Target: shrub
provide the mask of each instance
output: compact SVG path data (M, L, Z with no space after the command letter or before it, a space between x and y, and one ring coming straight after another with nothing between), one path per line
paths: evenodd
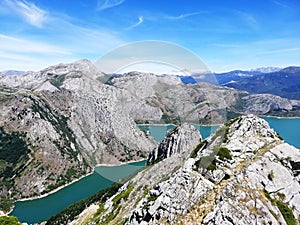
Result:
M287 224L288 225L296 225L296 221L292 211L288 206L288 205L279 200L276 200L276 204L278 208L285 220Z
M223 160L227 159L231 160L232 158L232 156L228 148L224 147L219 147L218 153L217 154L222 161L225 161Z
M207 141L206 140L202 140L204 141L200 142L192 152L190 157L192 158L196 158L197 156L197 154L202 147L207 144Z
M205 168L209 170L216 170L217 166L216 168L216 163L214 155L210 155L208 156L204 156L200 158L200 159L195 162L196 170L198 170L198 168Z
M12 216L0 216L0 224L3 225L21 225L21 224L16 217Z

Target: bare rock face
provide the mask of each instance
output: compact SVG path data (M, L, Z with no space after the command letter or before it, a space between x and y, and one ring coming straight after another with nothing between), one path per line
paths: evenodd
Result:
M158 161L162 160L171 156L175 154L183 154L188 150L195 147L200 141L201 139L201 135L199 131L193 126L186 123L178 127L173 128L162 141L157 148L154 149L149 155L147 163L149 165L153 164Z
M300 150L283 142L264 120L252 115L248 115L228 122L207 139L199 144L191 151L174 154L152 165L139 173L131 180L124 184L118 192L104 203L100 203L101 210L95 216L88 218L89 224L102 222L109 224L115 224L122 223L130 225L145 224L207 224L211 225L228 224L299 224L300 212L300 191L299 176ZM80 217L71 224L82 224L75 222L81 219ZM114 203L120 198L118 206ZM113 219L108 215L114 215Z
M17 199L41 195L84 175L92 170L94 166L101 163L116 164L127 161L144 159L157 144L154 140L147 138L143 132L139 130L133 119L120 107L118 96L120 92L114 87L103 84L96 80L104 75L90 62L85 59L71 64L61 64L53 66L38 72L29 72L23 75L1 77L0 81L1 91L0 95L1 103L0 119L1 139L6 152L16 147L16 152L11 153L13 157L6 157L0 168L0 175L1 196Z
M120 76L111 78L109 84L121 90L122 101L120 102L133 118L137 121L149 121L171 123L178 123L182 121L210 124L223 123L234 115L240 115L245 113L278 115L282 112L292 115L300 115L298 109L300 106L300 101L285 99L277 96L266 94L250 94L244 91L240 91L230 88L222 87L206 83L199 83L192 85L186 85L181 83L180 79L174 76L159 76L154 74L135 72L131 72Z

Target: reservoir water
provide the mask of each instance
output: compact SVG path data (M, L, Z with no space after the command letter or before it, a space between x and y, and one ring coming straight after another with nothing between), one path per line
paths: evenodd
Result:
M44 198L16 203L14 210L11 214L18 217L21 222L34 223L46 220L59 212L69 205L79 200L87 197L101 190L110 186L113 182L125 177L141 168L145 165L145 161L133 163L120 166L108 167L101 166L96 168L94 173ZM288 143L300 148L300 118L286 119L282 119L270 117L262 117L269 122L270 126L282 136L286 141ZM145 131L157 141L161 141L168 130L175 126L169 125L168 126L162 125L140 125L140 129ZM206 138L216 130L219 126L206 126L194 125L201 131L202 138Z
M280 135L285 141L286 142L298 148L300 148L300 118L284 118L266 117L261 117L264 119L269 123L270 127L280 134Z
M103 166L96 167L94 173L81 179L78 181L58 191L43 198L33 200L18 202L15 203L15 207L13 211L10 215L16 216L22 222L27 222L28 224L40 222L48 219L52 216L56 214L61 211L69 205L77 201L85 198L99 191L108 187L117 181L133 173L145 165L146 161L141 161L118 166L111 167Z
M175 127L174 125L154 125L148 124L150 125L145 124L147 125L139 125L139 127L140 129L145 131L157 141L160 142L165 136L168 130L169 130ZM194 125L200 132L203 139L204 139L211 135L210 134L214 133L214 131L220 126L203 126L194 124Z

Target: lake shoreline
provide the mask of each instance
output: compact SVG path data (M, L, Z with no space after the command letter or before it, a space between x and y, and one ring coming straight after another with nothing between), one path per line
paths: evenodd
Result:
M178 125L172 124L137 124L137 126L167 126L165 127L169 126L173 126L175 127ZM219 126L223 124L224 123L216 124L201 124L191 123L192 125L207 126Z
M92 171L78 178L77 178L70 182L59 187L58 187L55 189L49 192L42 195L26 198L23 198L16 201L13 203L17 202L20 202L34 200L43 198L48 196L49 195L53 194L66 187L86 177L94 173L94 168Z
M300 119L300 117L281 117L277 116L263 115L259 115L259 117L266 117L270 118L283 119Z
M98 164L92 168L92 171L78 178L77 178L69 183L63 185L49 192L39 196L37 196L26 198L20 199L14 202L14 203L18 202L29 201L44 198L59 191L64 188L86 177L91 175L95 172L95 168L98 167L103 166L107 167L111 167L123 165L132 163L139 162L146 160L148 159L142 159L140 160L133 160L125 162L116 163L112 164ZM14 210L12 209L7 213L6 214L8 215Z
M135 160L131 160L126 162L122 162L113 164L104 163L100 164L96 164L96 165L93 170L97 167L101 166L110 167L119 166L128 164L132 163L136 163L141 162L147 160L146 157L145 159Z

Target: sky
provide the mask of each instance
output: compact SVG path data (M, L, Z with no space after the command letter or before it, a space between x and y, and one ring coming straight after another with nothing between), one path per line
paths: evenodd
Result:
M270 66L275 67L300 66L300 0L173 0L150 0L88 0L0 0L0 70L39 70L54 64L71 62L85 58L94 62L98 59L112 50L129 43L150 40L154 40L173 43L186 49L197 55L212 72L223 72L238 69L244 70Z

